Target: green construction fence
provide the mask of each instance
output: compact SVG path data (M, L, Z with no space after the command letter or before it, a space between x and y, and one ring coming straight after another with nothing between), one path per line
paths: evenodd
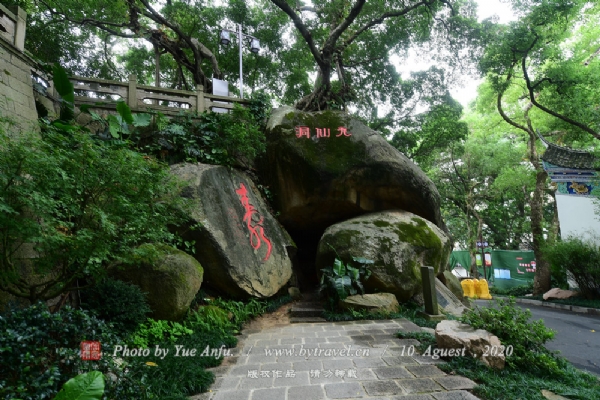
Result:
M486 279L496 287L503 289L507 289L528 284L533 281L535 275L536 263L534 252L530 251L493 250L485 252L487 275ZM470 270L471 260L469 251L462 251L460 250L451 252L450 262L450 268L453 269L460 264L468 271ZM479 253L477 259L477 265L480 276L484 276L483 268L481 265L481 253ZM489 265L491 255L491 266Z

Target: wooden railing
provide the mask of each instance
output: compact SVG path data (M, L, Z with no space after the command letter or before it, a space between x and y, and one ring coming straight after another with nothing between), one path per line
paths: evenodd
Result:
M117 101L122 100L134 111L141 112L151 110L159 111L165 114L174 115L183 110L202 112L216 108L229 110L233 108L235 102L246 106L250 101L231 97L208 94L204 92L202 85L197 85L195 91L178 90L144 85L139 85L135 75L130 75L128 83L116 81L74 76L70 78L75 90L75 106L90 105L94 108L115 109Z

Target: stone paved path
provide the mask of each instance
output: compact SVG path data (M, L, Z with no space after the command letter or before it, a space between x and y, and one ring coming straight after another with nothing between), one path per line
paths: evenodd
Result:
M450 400L477 400L475 396L464 389L472 389L476 384L467 378L446 374L435 366L439 361L412 353L417 340L398 339L395 334L399 331L420 331L419 327L406 320L395 320L310 323L281 325L260 330L245 330L237 348L232 350L233 356L227 358L222 366L212 369L217 377L211 391L191 398L197 400L281 400L355 399Z

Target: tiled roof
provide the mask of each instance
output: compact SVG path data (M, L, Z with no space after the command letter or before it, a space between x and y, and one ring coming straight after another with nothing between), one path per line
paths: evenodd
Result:
M547 148L545 152L542 156L542 160L560 167L569 168L591 170L597 169L596 166L596 160L593 154L583 151L570 149L565 147L558 146L554 144L546 142L547 144Z

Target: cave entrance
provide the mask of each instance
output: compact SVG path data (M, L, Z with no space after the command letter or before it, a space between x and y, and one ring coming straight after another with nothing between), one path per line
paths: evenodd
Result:
M314 292L318 290L319 284L319 272L316 266L316 258L319 242L324 232L324 229L316 229L312 230L287 230L297 246L297 252L293 262L293 270L296 277L296 284L301 292Z

